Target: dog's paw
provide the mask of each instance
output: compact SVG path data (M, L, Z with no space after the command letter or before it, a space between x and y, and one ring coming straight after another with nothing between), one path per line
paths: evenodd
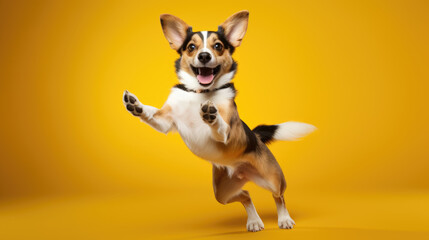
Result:
M200 113L203 120L205 122L209 124L213 124L216 120L218 111L215 105L209 100L202 104L201 105L201 109Z
M257 219L248 219L247 222L246 226L248 231L251 232L256 232L260 231L264 229L264 225L261 219L259 218Z
M142 105L134 94L131 93L126 90L124 93L123 97L123 101L126 108L129 112L135 116L141 116L143 113L143 109Z
M279 218L278 223L279 227L282 229L292 229L295 224L294 220L289 216L284 216L286 217Z

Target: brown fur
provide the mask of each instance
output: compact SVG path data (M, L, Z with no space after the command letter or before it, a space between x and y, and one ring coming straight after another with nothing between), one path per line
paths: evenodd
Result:
M219 114L222 118L229 126L230 130L229 131L228 141L227 144L219 143L218 142L217 146L223 154L224 159L236 159L240 157L243 153L247 145L247 141L245 133L243 128L236 108L232 99L229 103L223 106L218 106Z
M172 118L169 115L172 109L170 105L167 104L165 105L154 114L153 117L158 118Z

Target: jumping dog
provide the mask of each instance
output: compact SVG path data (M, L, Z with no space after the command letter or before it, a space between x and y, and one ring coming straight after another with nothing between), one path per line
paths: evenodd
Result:
M165 133L172 131L177 131L189 149L196 155L212 163L213 167L213 186L216 199L222 204L241 202L245 207L248 217L246 226L248 231L259 231L264 229L264 225L253 204L248 191L241 189L246 182L251 181L272 192L277 208L279 228L291 229L296 224L290 216L285 206L284 195L286 184L283 173L275 158L266 145L274 140L293 140L303 137L316 129L312 125L298 122L287 122L275 125L260 125L252 130L240 119L235 101L236 89L231 81L237 71L237 64L232 57L233 52L241 43L247 29L249 11L240 11L230 17L218 27L218 31L205 31L193 32L192 28L179 18L168 14L164 14L160 16L163 32L170 45L181 57L175 61L176 72L180 83L173 87L169 96L161 109L142 104L134 94L124 91L123 101L126 108L129 112L160 132Z

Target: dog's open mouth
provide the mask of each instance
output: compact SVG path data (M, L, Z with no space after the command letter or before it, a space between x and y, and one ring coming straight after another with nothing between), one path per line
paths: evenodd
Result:
M218 66L214 68L202 67L198 68L191 66L192 69L198 80L201 85L206 86L210 85L212 82L217 73L219 73L220 67L220 65L218 65Z

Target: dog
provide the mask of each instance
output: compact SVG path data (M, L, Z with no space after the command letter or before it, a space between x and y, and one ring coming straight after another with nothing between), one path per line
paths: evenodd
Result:
M135 95L125 90L123 97L123 102L126 108L130 113L160 132L165 133L177 131L187 146L195 155L212 163L213 167L213 186L216 200L222 204L241 202L244 206L248 216L246 227L248 231L255 232L263 230L264 225L253 204L248 191L241 189L246 182L251 181L271 192L276 204L278 216L278 226L283 229L292 229L295 223L290 216L285 204L284 195L286 183L282 170L267 145L274 140L296 140L312 132L316 128L310 124L295 122L287 122L275 125L260 125L252 130L240 119L235 101L236 90L232 81L237 69L237 64L232 57L234 50L239 47L247 30L249 11L240 11L231 16L214 31L193 32L192 28L179 18L168 14L162 14L160 18L163 32L172 49L178 52L180 58L176 60L175 65L179 83L172 88L170 95L161 109L142 104Z

